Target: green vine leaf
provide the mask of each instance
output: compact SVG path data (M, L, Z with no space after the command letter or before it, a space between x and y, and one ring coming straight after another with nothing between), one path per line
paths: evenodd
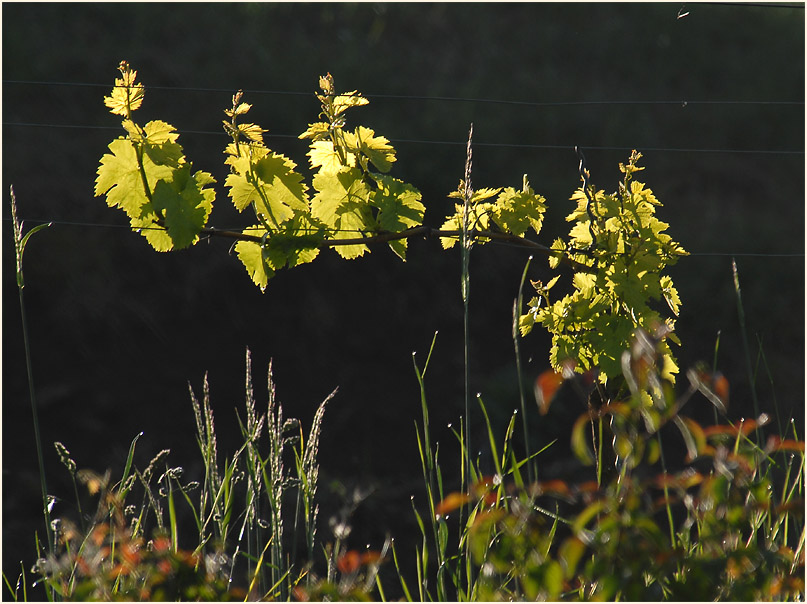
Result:
M331 238L335 240L361 237L363 233L375 230L376 226L369 203L370 192L363 178L363 173L358 168L343 168L339 171L332 174L320 171L314 176L313 186L317 191L311 201L311 215L325 225L331 232ZM337 253L348 260L359 257L370 249L364 244L336 246Z
M564 362L572 361L580 373L598 367L602 383L623 373L621 355L629 349L638 328L654 334L663 325L664 339L678 343L673 333L673 322L663 317L653 305L663 298L674 315L678 314L681 302L671 278L662 272L687 252L664 232L669 226L655 217L655 208L662 205L646 185L631 180L632 175L641 169L637 162L642 155L634 151L627 166L620 165L625 178L616 193L606 195L603 191L578 189L572 197L577 207L566 219L572 223L568 243L556 239L551 249L571 254L572 259L592 269L588 273L578 272L573 277L574 292L551 304L545 294L531 300L531 309L518 320L522 333L528 332L535 323L540 323L552 334L553 342L550 358L553 368L559 370ZM673 382L678 367L666 341L661 341L658 348L661 352L662 377ZM559 259L550 257L550 267L557 267ZM544 300L548 304L539 308Z
M174 171L172 180L160 180L155 187L152 197L153 208L164 216L164 230L151 228L144 231L145 236L155 249L162 251L185 248L197 242L200 231L206 225L215 196L215 190L203 188L215 182L212 176L205 172L199 171L192 175L190 163ZM143 224L145 228L154 224Z
M235 247L235 251L254 283L264 291L269 279L278 271L285 267L291 268L314 260L319 254L319 247L325 239L325 228L311 217L301 213L295 219L284 224L279 230L268 235L262 225L255 225L244 230L243 234L253 236L266 235L263 243L248 241L239 241Z
M302 176L295 171L296 164L287 157L270 151L261 145L242 145L230 144L227 149L228 156L225 162L232 167L233 171L225 180L225 186L230 187L230 195L234 205L240 212L253 203L259 217L270 222L274 226L278 226L292 218L296 211L308 211L307 187L302 181Z
M141 105L144 98L145 90L142 84L136 83L136 78L137 72L131 69L126 61L122 61L119 67L122 77L115 80L115 86L110 96L104 97L104 104L109 108L111 113L122 116L129 117L131 111L138 109Z
M338 116L348 109L354 107L366 105L370 102L365 98L356 90L336 96L334 96L330 104L334 116Z
M264 291L270 278L274 276L275 272L270 256L265 247L258 243L247 241L238 241L235 246L235 250L238 257L246 269L250 277L255 284ZM255 235L259 231L264 230L262 226L258 225L244 230L243 234Z
M397 233L422 224L425 208L421 201L421 193L411 185L386 175L380 176L371 176L379 188L371 194L370 203L378 209L377 221L382 230L389 232ZM401 259L405 260L407 245L407 239L389 241L389 246Z
M469 228L473 230L488 230L490 226L490 218L493 205L484 201L498 194L502 189L482 188L474 191L470 199L468 220ZM449 231L459 231L463 229L465 210L464 204L455 204L455 214L449 217L444 223L440 230ZM465 182L461 179L457 189L450 193L448 198L463 199L465 188ZM454 246L458 239L457 237L441 237L441 243L444 249L448 249ZM479 238L477 242L484 243L488 240Z
M541 229L546 208L546 201L544 197L535 194L528 181L527 175L524 174L521 191L512 187L504 188L484 188L474 191L470 201L468 224L472 230L489 230L494 226L500 232L523 237L530 228L537 234ZM455 204L455 214L447 219L443 225L441 230L458 231L463 228L465 208L464 204ZM442 237L441 242L445 250L451 248L457 241L457 237ZM450 194L450 198L462 199L464 192L464 182L460 181L458 189ZM480 236L476 241L486 243L488 239ZM488 201L495 197L495 201Z
M313 169L318 168L319 172L332 175L340 171L344 166L351 167L356 167L356 156L352 153L346 153L344 162L337 151L335 150L333 142L329 140L319 140L311 143L310 151L306 154L310 157L310 164Z
M153 213L145 188L144 188L136 149L130 140L120 137L111 143L108 147L112 153L103 155L98 169L95 187L95 196L106 195L107 204L111 207L118 207L126 212L130 219L141 219ZM143 166L150 190L154 187L158 181L172 178L175 166L158 164L153 161L151 154L145 153L143 159Z
M313 141L319 141L330 137L330 129L328 124L323 122L316 122L309 125L308 129L298 136L299 139L304 139L309 138Z
M385 173L389 172L392 166L392 163L396 161L394 148L389 144L389 140L382 136L376 137L373 130L362 126L358 126L354 133L345 132L344 135L346 147L355 153L365 158L377 168L380 172ZM362 167L366 172L368 169L367 162L363 161Z
M101 158L94 190L96 196L106 195L107 205L125 210L133 228L139 230L156 250L165 251L184 248L195 243L209 216L215 195L214 190L204 188L215 181L209 173L198 172L191 177L191 165L186 161L174 127L162 120L154 120L141 127L130 119L131 112L138 108L143 101L144 86L135 83L136 72L124 61L119 68L123 77L117 80L111 96L105 98L105 104L116 114L125 116L122 125L128 136L118 138L109 145L110 152Z
M529 183L526 175L524 174L522 188L520 192L511 187L504 189L498 196L496 202L490 210L493 221L504 232L523 237L530 228L537 234L540 233L546 208L546 201L544 197L535 194Z

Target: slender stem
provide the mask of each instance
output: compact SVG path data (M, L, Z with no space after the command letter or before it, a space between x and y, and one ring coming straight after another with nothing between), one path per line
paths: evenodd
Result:
M517 376L521 409L525 452L528 460L531 456L527 420L524 387L522 376L522 370L520 349L519 342L519 317L522 307L523 287L525 282L528 269L533 257L530 256L524 268L522 275L516 300L514 301L513 316L512 335L514 344ZM533 466L530 462L527 466L529 483L532 483L535 479L533 470Z
M33 231L24 238L22 234L23 225L18 219L16 209L16 198L12 187L10 191L12 216L16 258L16 269L24 347L29 392L32 414L42 496L43 511L46 524L46 531L50 553L54 551L54 536L52 530L48 500L43 451L36 404L27 320L24 299L24 281L22 265L23 254L26 241Z
M462 264L461 287L463 303L464 362L465 418L465 443L467 455L467 487L470 491L472 472L472 458L470 408L469 323L470 272L469 268L470 253L473 242L473 235L470 231L471 209L471 203L473 192L471 180L472 164L472 147L473 125L471 123L467 146L463 197L464 201L461 237L461 254ZM467 564L468 597L470 601L472 591L473 577L472 566ZM470 539L466 539L466 562L470 561Z
M738 314L748 374L755 417L758 418L760 414L759 402L757 397L755 373L752 366L745 316L740 287L738 270L735 259L732 257L732 267L733 277L737 302ZM756 433L759 442L761 443L759 426L757 424Z
M28 332L23 290L20 286L19 291L20 307L28 382L31 407L40 479L44 516L46 523L46 532L50 551L54 552L54 538L52 530L47 491L42 443L40 432L35 394Z

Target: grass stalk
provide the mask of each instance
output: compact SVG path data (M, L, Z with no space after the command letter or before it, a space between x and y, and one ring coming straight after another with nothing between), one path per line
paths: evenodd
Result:
M43 514L45 521L49 552L54 552L54 537L50 514L42 444L35 393L28 326L24 296L24 280L22 263L25 246L34 233L49 226L51 223L39 225L23 235L23 223L18 220L15 194L12 186L10 190L13 227L13 236L15 245L16 265L16 277L18 288L20 311L29 394L32 416L42 498ZM52 600L53 595L50 588L46 582L47 597Z
M732 267L733 279L737 302L738 315L749 382L754 409L755 418L759 417L760 413L759 403L756 390L756 380L752 366L750 350L747 331L746 321L740 286L739 277L736 260L732 257ZM758 426L756 430L757 441L761 443L761 434Z
M421 406L423 425L422 436L416 425L416 434L424 482L426 491L431 527L436 551L437 575L436 579L437 601L443 601L447 599L445 584L445 576L447 560L447 538L440 538L446 535L445 521L436 517L436 502L443 499L443 489L442 476L437 461L438 449L434 452L432 448L429 415L424 379L430 362L438 334L435 332L423 369L419 369L413 352L413 363L420 390ZM416 513L418 522L422 524L420 517ZM423 536L425 543L426 535L424 529Z
M468 453L466 462L467 466L466 480L471 481L472 471L471 425L470 416L470 378L469 351L470 345L469 322L470 272L470 253L473 242L470 223L471 219L473 189L471 180L472 166L472 148L473 124L471 124L467 143L463 199L464 203L461 239L461 258L462 262L461 283L461 290L463 305L464 396L465 400L465 449ZM472 570L469 564L466 572L469 585L472 581ZM470 546L466 543L466 559L470 559ZM471 483L467 482L462 490L467 490Z
M534 256L530 256L527 261L523 270L519 286L517 297L514 302L513 312L512 335L514 345L519 396L522 418L523 435L526 458L531 458L531 449L529 439L529 433L527 421L526 403L523 380L523 376L519 340L520 336L519 327L519 317L523 304L523 289L528 269ZM528 464L527 470L529 483L532 483L535 479L532 464Z

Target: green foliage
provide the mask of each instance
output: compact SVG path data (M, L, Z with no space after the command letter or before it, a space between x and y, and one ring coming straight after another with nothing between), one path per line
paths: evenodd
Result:
M207 187L215 182L211 175L202 171L192 172L192 164L186 161L174 127L162 121L152 121L142 127L131 120L131 113L141 106L144 96L144 86L135 82L136 73L125 61L120 64L121 78L117 79L111 96L104 99L113 114L125 116L122 124L127 133L127 137L120 137L108 145L111 153L104 155L101 160L95 187L95 196L106 195L107 205L122 209L128 216L131 226L143 234L156 251L166 251L188 247L198 241L198 235L205 226L215 197L215 191Z
M601 382L622 375L621 355L629 346L638 328L665 338L663 377L672 380L679 369L666 341L679 342L673 332L674 322L653 308L650 303L664 299L674 316L679 313L680 299L670 277L662 273L687 252L665 232L668 225L655 217L655 208L662 205L644 184L633 180L633 173L644 169L637 164L642 155L634 150L627 165L619 164L625 178L616 193L606 194L588 184L588 173L584 172L584 184L571 198L578 206L566 219L573 224L567 242L557 238L551 247L589 269L575 273L572 282L573 292L551 302L548 291L557 283L554 279L547 284L532 282L537 294L529 303L530 310L520 318L520 331L525 336L537 322L552 334L551 365L559 372L570 362L579 373L598 368ZM559 263L558 257L550 257L550 266L556 268Z
M697 371L689 371L690 387L681 397L674 396L671 385L662 378L658 359L664 351L641 344L625 354L624 370L635 391L627 398L581 416L572 438L592 438L591 425L605 418L619 452L612 477L608 482L548 480L524 485L514 457L495 477L478 481L468 493L450 493L435 507L443 515L472 506L465 532L475 567L474 599L485 601L554 600L634 600L657 601L721 600L762 601L801 599L804 594L804 442L773 436L763 443L751 438L769 418L703 427L679 412L697 391L710 400L726 396L726 386L721 380ZM677 425L688 454L680 470L668 472L660 455L660 427L665 424ZM656 396L654 417L641 401L647 396ZM507 449L511 433L509 427L504 443Z
M522 188L519 192L511 187L503 189L491 189L485 188L474 191L471 197L469 207L468 225L471 230L484 231L493 230L522 237L531 229L536 234L540 233L546 207L545 198L536 194L530 186L526 175L524 174ZM442 228L446 231L461 231L464 223L465 211L465 204L455 204L455 214L447 219ZM463 199L465 188L465 182L461 181L457 190L451 193L448 197ZM457 236L441 238L442 246L447 249L454 246ZM488 242L488 238L482 236L477 239L480 243ZM487 201L494 198L496 201Z
M254 123L241 122L251 109L240 91L233 96L233 106L225 111L224 129L232 139L224 151L230 171L224 184L237 211L253 210L255 223L238 233L227 233L238 240L235 251L250 277L263 291L277 271L313 261L322 247L333 247L345 260L363 256L375 240L386 242L395 254L405 261L408 241L407 232L422 225L425 209L419 189L389 174L397 157L388 139L366 126L347 127L347 111L370 102L358 92L337 93L330 73L319 80L320 121L312 123L298 138L309 140L310 185L294 161L269 149L262 139L266 130ZM205 227L214 202L213 179L207 172L191 172L173 126L156 119L141 128L130 117L142 104L146 89L136 81L136 72L123 61L112 94L104 99L112 114L124 116L122 125L128 134L109 144L110 153L102 156L95 188L96 196L105 195L108 205L125 211L133 228L142 233L157 251L185 248L198 242L200 233L215 235L217 231ZM540 231L546 200L533 192L525 175L522 188L482 189L474 193L467 217L463 205L457 205L457 214L446 221L443 247L451 247L465 224L475 231L492 229L516 237ZM450 197L462 197L463 183L458 191ZM476 239L483 243L489 239L482 234Z

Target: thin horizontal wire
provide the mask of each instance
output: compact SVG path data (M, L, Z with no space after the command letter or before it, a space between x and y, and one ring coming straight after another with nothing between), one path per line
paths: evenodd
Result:
M612 100L572 101L531 101L500 99L423 95L375 94L361 94L366 98L405 100L482 103L544 107L609 105L665 105L685 107L692 105L803 105L805 101L733 100ZM114 88L115 85L95 83L22 80L4 80L3 84L77 87ZM149 90L181 91L188 92L208 92L233 94L234 89L206 87L150 86ZM315 97L313 92L255 89L241 89L243 93L288 96L304 96Z
M475 142L475 146L480 147L569 150L578 147L588 150L601 151L630 151L634 149L639 149L644 152L670 152L693 153L788 155L805 155L805 150L730 149L717 149L675 148L632 146L556 145L513 143L497 143ZM111 126L88 126L63 124L50 124L23 122L4 122L2 127L33 127L79 129L110 130L120 131L120 128ZM415 144L465 146L467 142L411 139L390 139L390 142L397 144ZM179 134L226 136L224 132L192 130L181 130ZM265 138L299 139L297 135L266 133Z
M710 6L729 7L741 7L745 8L749 7L758 8L798 9L804 10L805 6L804 3L797 4L783 3L756 3L750 2L746 3L742 2L700 2L694 6L702 6L706 5Z
M133 227L129 225L120 225L101 223L68 221L33 219L27 218L20 221L24 223L47 224L62 226L69 226L91 228L125 229L130 231L149 230L165 230L159 227ZM805 253L773 253L751 252L689 252L689 256L709 257L710 256L729 257L733 256L741 257L799 258L797 257L805 257ZM364 233L365 231L358 229L340 229L331 228L325 229L333 233ZM520 248L525 247L515 243L494 241L490 243L503 246ZM242 230L246 227L232 227L230 228L217 228L217 230ZM11 221L11 218L2 218L4 222Z

